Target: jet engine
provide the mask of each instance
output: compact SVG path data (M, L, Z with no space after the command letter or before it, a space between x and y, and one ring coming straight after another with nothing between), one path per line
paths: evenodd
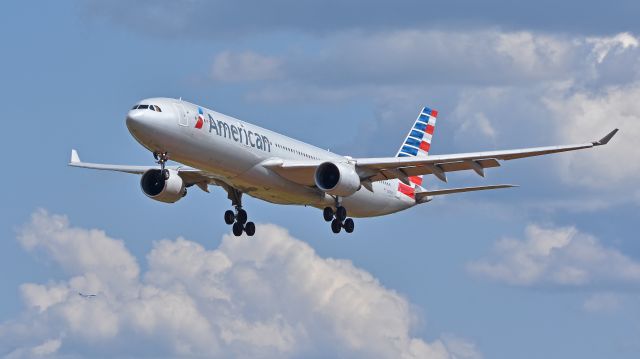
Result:
M361 187L360 179L355 170L355 165L343 163L323 162L316 170L315 175L315 180L316 186L328 194L344 197L354 194Z
M167 171L169 175L167 179L160 169L149 169L142 175L140 184L143 191L148 197L161 202L170 203L176 202L186 195L186 190L184 182L176 170L168 169Z

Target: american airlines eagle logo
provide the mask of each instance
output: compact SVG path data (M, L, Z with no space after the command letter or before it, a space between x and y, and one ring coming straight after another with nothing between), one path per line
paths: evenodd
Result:
M201 107L198 107L198 114L196 118L196 122L195 127L197 129L202 129L204 122L204 116L203 111Z

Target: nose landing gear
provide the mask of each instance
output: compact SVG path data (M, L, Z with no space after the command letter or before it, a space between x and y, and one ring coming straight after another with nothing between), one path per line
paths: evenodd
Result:
M168 152L154 152L153 154L154 158L156 161L161 167L161 172L165 180L168 180L170 175L168 171L165 168L166 163L169 159Z

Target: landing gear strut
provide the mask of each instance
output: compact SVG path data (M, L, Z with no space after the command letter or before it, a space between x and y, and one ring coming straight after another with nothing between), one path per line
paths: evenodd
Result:
M161 172L165 180L169 180L169 172L165 168L166 163L169 159L168 152L161 152L163 153L158 152L154 152L153 154L154 158L156 161L161 167Z
M333 233L339 233L343 227L347 233L352 233L354 230L354 222L352 218L347 218L347 212L346 208L341 205L341 199L336 196L335 213L332 207L325 207L323 211L323 216L326 222L331 222L331 228Z
M228 191L228 197L232 200L232 204L235 208L235 212L231 210L227 210L224 215L225 224L232 225L232 231L235 236L240 236L244 231L249 236L253 236L255 233L255 224L252 222L248 222L248 214L242 207L241 197L243 193L229 186L224 188Z

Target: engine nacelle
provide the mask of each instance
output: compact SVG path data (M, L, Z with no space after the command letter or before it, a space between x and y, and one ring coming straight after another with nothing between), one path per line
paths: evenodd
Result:
M176 202L186 195L186 190L184 182L176 170L167 170L169 174L169 178L165 179L160 169L150 169L143 174L140 182L142 190L148 197L161 202L170 203Z
M324 162L317 167L315 174L315 180L316 186L328 194L344 197L354 194L361 186L360 178L356 172L354 165L342 163Z

